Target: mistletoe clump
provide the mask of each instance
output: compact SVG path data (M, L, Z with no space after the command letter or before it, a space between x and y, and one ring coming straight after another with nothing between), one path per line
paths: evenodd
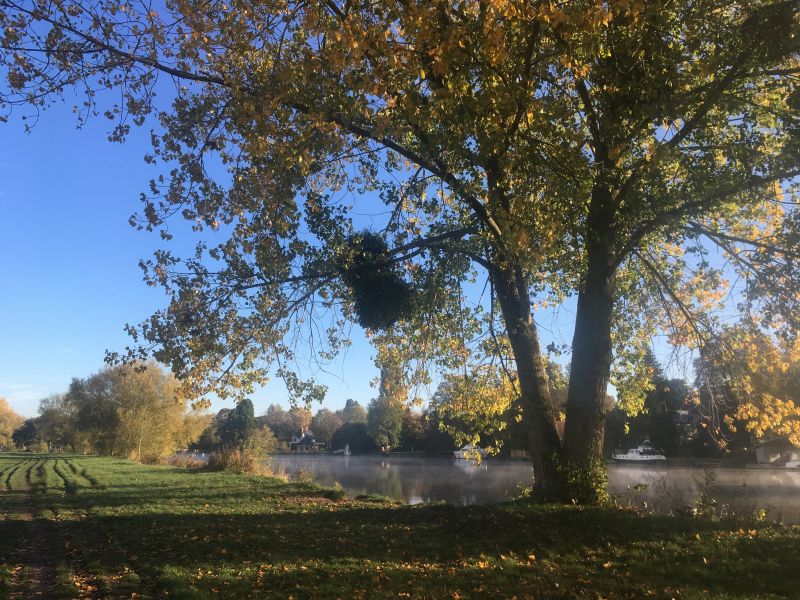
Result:
M363 232L350 237L345 254L338 266L344 281L351 291L355 313L360 324L367 329L384 330L390 327L404 316L409 315L413 307L414 291L412 286L399 274L396 262L390 253L386 242L378 235L368 232Z

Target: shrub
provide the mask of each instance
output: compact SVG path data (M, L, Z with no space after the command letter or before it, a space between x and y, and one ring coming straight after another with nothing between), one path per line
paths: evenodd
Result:
M152 454L148 453L139 455L137 452L132 452L127 456L132 460L137 460L143 464L150 465L162 465L167 464L168 459L161 455L157 454Z
M261 466L263 470L261 474L266 477L270 477L278 479L286 483L290 482L290 477L286 470L281 467L277 467L273 465L269 464L265 464Z
M267 427L260 429L251 430L241 446L244 451L255 456L262 456L274 453L277 446L277 441L273 432Z
M334 487L332 488L325 488L320 491L320 496L335 502L341 501L347 498L346 492L340 487Z
M245 474L263 474L265 470L258 458L253 453L231 448L223 448L222 450L212 453L209 459L208 465L211 469L228 471Z
M196 458L196 457L190 454L177 454L179 455L174 455L168 459L167 463L168 465L183 468L200 468L206 466L205 462Z

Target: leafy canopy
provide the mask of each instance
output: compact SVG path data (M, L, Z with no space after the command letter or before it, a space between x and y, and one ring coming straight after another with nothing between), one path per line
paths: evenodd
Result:
M308 344L323 362L347 343L346 323L358 317L367 327L387 327L404 311L392 310L389 318L370 316L363 293L386 293L403 306L403 290L414 290L414 311L397 324L410 327L392 340L409 355L433 357L445 371L478 347L497 357L506 345L494 332L493 298L465 308L463 284L477 264L495 275L519 266L526 288L555 303L582 288L588 254L600 239L611 252L604 259L617 273L615 342L618 386L630 404L644 395L636 385L648 334L664 328L676 344L697 343L727 285L701 238L728 260L728 269L746 278L745 307L763 311L763 324L791 337L795 329L797 277L787 245L796 244L797 210L787 198L799 171L797 2L709 0L531 2L514 0L394 2L176 1L159 10L111 0L5 1L0 12L4 109L47 106L69 88L83 89L86 101L76 109L80 120L102 112L117 122L111 139L123 139L131 126L156 117L150 160L163 170L143 195L144 213L135 223L169 237L167 217L179 214L196 229L218 231L222 243L199 242L195 255L181 259L165 248L143 264L147 281L170 293L170 306L130 331L137 343L128 359L153 351L179 375L186 395L247 393L273 373L283 378L294 398L320 398L325 389L300 375L293 364L298 344ZM365 236L392 286L375 291L358 268L338 269L362 227L357 216L362 207L380 215L380 234ZM106 101L103 90L122 90L124 102ZM380 199L386 208L377 212L368 197Z

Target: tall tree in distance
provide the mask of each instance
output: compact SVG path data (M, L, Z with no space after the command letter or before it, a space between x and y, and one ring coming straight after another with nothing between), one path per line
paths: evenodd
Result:
M83 450L77 422L75 416L75 407L66 394L55 394L42 399L39 404L39 415L37 419L37 424L41 437L52 449L68 449L73 452Z
M379 397L372 400L369 404L366 428L369 435L382 450L387 451L400 445L404 410L402 405L392 403L384 397Z
M267 426L271 429L278 440L287 442L297 435L297 428L291 414L278 404L270 404L264 416L264 420Z
M310 426L316 441L328 444L331 440L334 432L342 426L343 422L336 413L328 409L322 408L314 416L311 422Z
M347 399L345 405L341 410L337 411L338 415L344 423L365 423L367 419L367 411L356 401L352 399Z
M17 448L23 450L33 449L33 447L39 445L41 441L35 419L26 419L21 425L12 432L12 441Z
M219 428L219 435L224 445L231 448L236 448L241 447L252 433L258 428L254 414L254 406L250 399L245 398L239 402L233 410L229 412L227 418Z
M797 219L793 202L785 202L798 168L798 3L793 0L658 0L651 2L539 1L309 2L189 1L154 9L113 2L4 0L0 21L1 65L7 78L0 102L6 109L23 104L41 110L71 87L87 90L80 119L99 111L121 120L110 137L123 140L130 126L156 113L159 123L149 159L170 172L150 184L140 225L170 235L164 220L179 213L197 229L225 230L226 240L182 261L165 249L145 264L148 281L169 291L171 305L131 332L139 344L126 358L139 360L150 351L173 368L186 396L199 397L212 390L242 397L273 373L284 379L293 398L320 399L325 389L286 366L298 339L330 356L344 345L347 320L375 330L423 324L397 340L447 366L468 336L510 347L521 417L527 427L537 490L540 496L594 503L604 498L603 427L609 378L629 390L642 361L646 336L664 328L675 344L702 344L715 324L709 313L726 288L725 279L707 259L706 243L726 257L729 269L745 277L751 308L765 309L763 325L792 331L796 324L796 238L784 234ZM559 437L533 308L538 295L557 302L578 295L563 443ZM464 307L462 282L484 273L500 318L474 321ZM351 199L369 195L385 202L384 219L372 232L357 231ZM153 91L160 75L178 83L170 106L157 107ZM120 90L126 101L99 108L97 88ZM227 167L227 177L217 180L210 165ZM764 278L792 284L762 287Z

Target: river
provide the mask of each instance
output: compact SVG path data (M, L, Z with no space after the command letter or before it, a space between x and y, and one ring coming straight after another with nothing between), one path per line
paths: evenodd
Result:
M330 486L339 483L350 496L361 494L380 494L411 504L442 501L458 506L507 501L516 493L518 486L530 484L530 466L524 461L488 458L476 466L469 461L440 458L397 456L386 457L374 455L345 457L338 455L277 455L272 458L274 468L293 474L304 472L311 473L318 484ZM756 467L749 468L631 465L610 464L609 469L609 490L620 505L648 506L664 512L693 506L701 493L715 500L719 511L729 509L740 516L758 508L766 509L769 519L800 523L800 470Z

